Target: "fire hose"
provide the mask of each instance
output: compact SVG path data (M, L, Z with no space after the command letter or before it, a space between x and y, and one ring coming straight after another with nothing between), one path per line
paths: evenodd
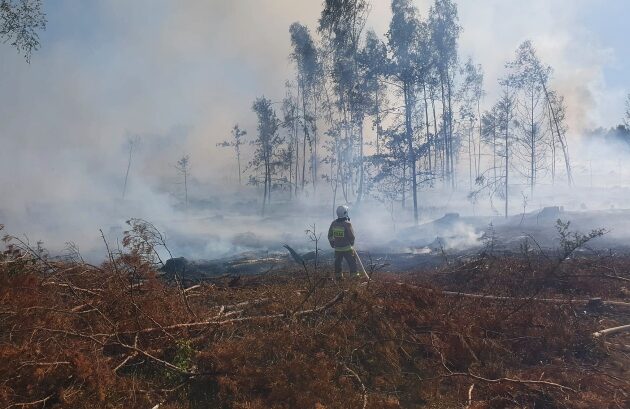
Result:
M357 250L355 249L353 249L354 253L365 276L368 281L370 281L370 277L367 273L362 262Z

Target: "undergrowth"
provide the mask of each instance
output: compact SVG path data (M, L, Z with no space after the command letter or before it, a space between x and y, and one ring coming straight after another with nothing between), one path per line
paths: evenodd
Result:
M548 303L535 301L531 294L567 295L562 279L583 272L574 264L527 257L502 258L480 257L440 272L441 286L519 296L500 300L459 297L427 284L420 275L401 277L382 275L365 284L357 280L333 282L324 266L307 278L299 271L240 280L239 286L227 286L229 278L188 287L164 281L142 255L132 251L110 255L109 261L94 267L79 260L55 261L10 243L0 258L0 407L145 408L264 408L619 408L629 407L627 372L604 342L595 340L591 334L601 327L602 313L584 311L584 306L570 302ZM617 260L606 264L613 272L630 263ZM614 296L614 289L602 284L599 295ZM586 292L579 282L571 291Z

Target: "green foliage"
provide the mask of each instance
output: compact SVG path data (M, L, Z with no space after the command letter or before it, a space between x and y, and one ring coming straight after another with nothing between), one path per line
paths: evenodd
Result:
M176 340L175 348L175 352L171 363L183 372L190 372L193 368L193 361L196 352L192 345L192 341L183 339ZM174 383L181 383L185 378L182 374L173 370L166 369L164 375L166 379Z
M188 340L178 340L176 347L176 353L174 359L173 364L183 371L187 371L191 369L192 365L192 359L194 356L195 351L192 346L192 342Z
M38 31L46 29L46 20L44 12L42 10L42 0L0 0L0 42L8 43L17 49L17 51L23 54L27 62L30 62L30 58L33 50L37 50L40 46Z
M571 223L570 221L564 222L559 219L556 222L556 228L559 234L560 248L560 260L563 260L571 256L573 252L595 238L600 237L607 233L607 230L602 228L592 230L588 233L584 234L577 232L573 232L569 230Z

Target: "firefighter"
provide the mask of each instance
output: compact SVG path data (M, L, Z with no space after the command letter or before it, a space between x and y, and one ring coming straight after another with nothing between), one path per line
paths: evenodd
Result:
M339 206L336 210L338 218L332 222L328 232L328 238L330 245L334 248L335 252L334 270L337 277L343 278L342 271L342 261L345 259L349 267L351 275L357 274L357 263L355 253L353 247L355 239L353 229L348 216L348 206Z

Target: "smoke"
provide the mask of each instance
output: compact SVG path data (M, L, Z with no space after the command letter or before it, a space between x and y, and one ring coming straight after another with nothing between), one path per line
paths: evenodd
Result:
M264 94L276 102L282 98L285 80L295 76L290 60L289 25L298 20L314 33L321 6L320 1L298 2L289 0L197 1L110 1L78 2L68 1L46 2L48 30L41 35L42 46L29 65L9 45L0 45L0 220L11 234L25 234L33 241L41 239L54 251L62 251L66 241L73 241L97 258L102 252L99 229L113 242L121 235L128 217L147 218L167 232L178 254L194 257L216 257L248 250L263 251L289 241L305 249L313 246L303 232L313 223L325 234L332 212L328 193L304 198L296 205L277 204L268 219L259 219L256 191L236 186L236 164L230 151L215 144L228 138L231 127L237 122L253 136L256 119L250 108L253 98ZM599 42L594 27L583 26L584 16L602 5L602 1L459 1L462 59L469 55L484 66L488 106L498 94L496 79L503 75L503 63L513 57L514 50L525 39L533 39L543 60L555 67L554 87L567 97L573 156L583 173L587 162L595 168L595 184L612 180L609 173L619 171L606 159L612 152L619 161L626 160L626 152L577 142L584 126L613 123L621 116L623 91L608 86L604 66L623 57ZM362 235L358 247L377 247L394 240L410 221L406 212L392 216L384 205L373 204L352 217ZM450 195L427 191L421 196L424 222L450 211L466 214L493 214L491 205L472 207L464 191ZM182 184L174 166L183 154L191 154L191 208L186 212L182 207ZM374 2L368 23L380 36L386 32L390 16L388 1ZM127 196L121 200L127 160L126 139L137 136L141 140L133 155ZM452 246L463 246L476 242L477 233L465 228L452 236L466 237L464 244L451 240ZM599 199L599 203L586 203L587 207L623 206L622 200ZM542 193L531 206L555 201L561 196ZM429 0L417 2L422 16L427 16ZM519 212L520 202L515 200L510 211ZM620 184L626 176L618 172Z

